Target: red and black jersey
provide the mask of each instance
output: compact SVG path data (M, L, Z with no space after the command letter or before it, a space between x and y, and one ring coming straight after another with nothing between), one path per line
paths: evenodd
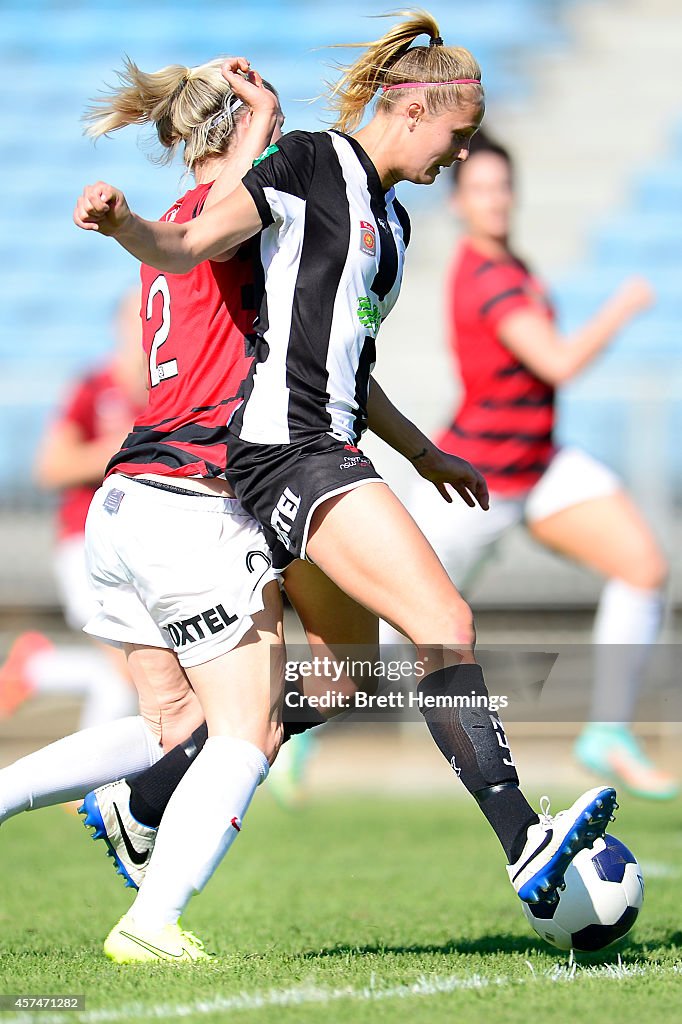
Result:
M525 367L498 337L498 326L505 316L520 309L533 309L553 320L554 313L543 287L522 262L511 256L503 260L491 260L466 241L458 248L448 280L448 297L451 344L459 365L464 394L462 402L452 424L436 439L439 446L470 461L484 474L492 491L509 494L524 492L534 485L546 469L553 455L554 390Z
M76 382L57 418L56 425L68 424L76 427L83 441L91 442L109 435L124 422L133 423L140 408L134 406L115 378L110 367L106 366L88 374ZM91 481L65 488L60 493L57 517L58 537L62 539L83 533L91 499L102 482L99 478Z
M254 282L254 257L256 241L244 244L233 258L226 262L204 261L185 275L162 273L144 264L141 269L143 346L148 365L148 405L106 470L133 475L152 473L159 475L213 477L224 475L227 463L228 421L242 400L238 393L252 361L248 337L253 328L257 307ZM190 190L165 213L161 220L184 223L199 215L213 183L207 183Z

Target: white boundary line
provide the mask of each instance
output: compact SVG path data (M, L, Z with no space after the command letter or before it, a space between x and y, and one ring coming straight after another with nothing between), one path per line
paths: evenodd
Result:
M579 967L570 956L568 962L539 972L526 960L530 973L526 978L506 975L485 976L479 973L468 975L422 975L415 982L391 986L382 986L373 973L368 986L328 988L307 984L287 988L248 992L197 1000L189 1003L157 1005L131 1004L115 1009L103 1009L79 1012L39 1013L40 1024L117 1024L133 1020L139 1021L168 1020L203 1016L211 1014L310 1004L324 1005L339 1001L370 1002L418 997L429 997L466 990L523 985L545 980L551 983L572 983L584 976L618 981L645 976L682 977L682 963L669 966L651 965L638 963L624 964L619 956L617 964ZM0 1019L12 1024L36 1024L36 1013L11 1012L11 1016L0 1013ZM186 976L191 978L191 967Z

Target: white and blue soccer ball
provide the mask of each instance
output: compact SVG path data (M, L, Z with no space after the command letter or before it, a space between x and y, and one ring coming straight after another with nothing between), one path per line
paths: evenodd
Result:
M615 837L608 834L596 840L592 849L586 849L576 855L565 874L565 889L559 893L559 901L551 906L542 904L522 904L526 916L538 935L559 949L592 952L600 950L627 934L633 926L643 902L644 883L640 867L631 851Z

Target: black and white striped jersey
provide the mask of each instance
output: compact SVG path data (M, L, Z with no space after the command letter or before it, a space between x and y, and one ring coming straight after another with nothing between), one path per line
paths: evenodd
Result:
M244 386L244 402L234 416L230 430L244 440L258 444L290 444L329 434L347 444L355 444L366 426L369 379L375 360L375 340L380 324L394 306L400 290L405 250L410 232L408 216L391 189L385 194L375 167L355 139L335 131L309 133L296 130L270 148L242 180L256 204L263 223L260 252L263 274L263 298L255 333L255 360Z

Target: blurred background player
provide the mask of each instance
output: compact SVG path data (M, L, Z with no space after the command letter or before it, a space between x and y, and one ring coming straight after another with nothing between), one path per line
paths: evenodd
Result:
M117 450L146 399L139 307L139 289L130 289L119 302L114 319L115 349L109 361L75 381L65 404L45 434L36 460L35 473L38 486L58 492L54 570L64 618L73 631L79 633L94 611L84 553L84 526L91 498L99 486L111 455ZM93 727L132 713L136 701L121 652L99 642L56 646L39 631L24 632L16 639L0 672L0 718L11 714L30 697L51 694L75 696L83 700L80 728Z
M613 471L580 449L558 447L554 439L555 389L575 376L615 339L620 329L655 301L651 286L641 278L626 279L585 325L568 337L560 335L545 287L513 250L511 224L515 203L513 162L507 151L480 131L471 141L469 160L454 164L452 205L464 229L452 262L447 283L448 330L464 393L450 425L436 437L437 445L470 461L485 475L492 494L488 513L445 505L417 479L408 506L459 588L468 589L503 533L522 521L538 543L606 577L594 625L594 678L590 721L577 740L574 753L584 767L625 785L632 793L651 798L670 798L678 792L676 782L651 762L629 729L651 646L656 640L662 620L667 564L653 535ZM385 626L382 640L396 636Z

